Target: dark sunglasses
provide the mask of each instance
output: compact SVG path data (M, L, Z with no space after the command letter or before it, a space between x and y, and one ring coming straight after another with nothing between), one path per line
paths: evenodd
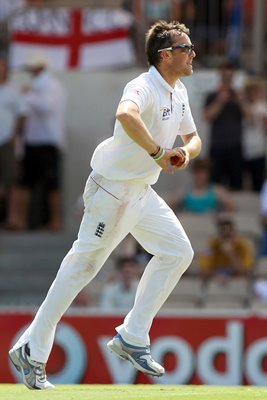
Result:
M161 49L158 50L158 52L161 52L166 50L170 50L170 51L178 49L184 49L182 50L188 54L191 54L194 50L194 46L193 44L189 45L185 44L178 44L180 45L175 45Z

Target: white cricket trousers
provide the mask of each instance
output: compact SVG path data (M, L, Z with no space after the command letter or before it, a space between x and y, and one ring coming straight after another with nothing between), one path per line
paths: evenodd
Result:
M32 360L46 363L52 348L57 324L76 296L95 276L111 253L127 234L131 233L146 251L154 255L146 267L138 286L134 306L125 318L123 324L116 328L126 342L139 346L149 345L149 331L154 317L174 288L181 276L190 264L193 257L193 251L187 235L174 213L149 185L136 181L110 181L92 171L87 181L83 197L85 208L77 239L68 253L63 260L56 277L49 290L32 323L15 345L15 349L28 342Z

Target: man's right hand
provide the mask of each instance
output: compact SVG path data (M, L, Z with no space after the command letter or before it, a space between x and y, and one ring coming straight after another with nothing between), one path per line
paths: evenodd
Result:
M177 150L173 149L163 149L165 150L165 154L163 158L158 161L156 161L159 166L166 172L170 174L173 174L174 172L172 167L171 166L171 157L175 156L179 156L179 152Z

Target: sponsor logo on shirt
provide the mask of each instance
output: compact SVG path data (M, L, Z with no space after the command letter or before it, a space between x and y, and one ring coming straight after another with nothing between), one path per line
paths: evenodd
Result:
M169 120L171 115L171 109L167 107L163 107L159 110L162 112L162 118L163 122L165 120Z

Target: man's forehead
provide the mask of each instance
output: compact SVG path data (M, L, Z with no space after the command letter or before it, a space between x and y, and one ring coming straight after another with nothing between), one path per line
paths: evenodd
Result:
M172 35L172 42L175 43L179 44L180 43L188 43L190 44L191 42L188 35L183 32L175 31Z

